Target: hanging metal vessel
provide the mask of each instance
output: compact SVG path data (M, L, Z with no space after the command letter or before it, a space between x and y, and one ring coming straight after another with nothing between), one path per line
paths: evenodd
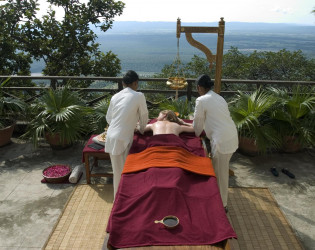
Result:
M181 76L181 70L182 72L181 66L181 62L179 54L179 37L177 40L177 55L174 61L173 65L177 65L176 73L175 76L171 77L169 77L167 82L166 83L170 88L175 90L184 89L188 84L183 74Z
M168 86L172 89L176 90L180 89L184 89L188 84L185 78L183 77L179 77L175 76L177 77L169 77L167 83Z

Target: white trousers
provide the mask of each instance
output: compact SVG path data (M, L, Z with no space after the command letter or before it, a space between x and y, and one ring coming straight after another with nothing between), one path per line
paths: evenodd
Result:
M114 196L114 200L118 188L125 162L129 152L131 145L130 143L125 150L124 152L123 152L119 155L113 155L110 153L109 153L111 161L111 163L113 171L113 182Z
M229 154L222 154L218 152L216 152L214 157L212 158L212 162L216 176L219 189L221 197L223 204L224 207L227 206L228 196L229 176L229 163L233 153Z

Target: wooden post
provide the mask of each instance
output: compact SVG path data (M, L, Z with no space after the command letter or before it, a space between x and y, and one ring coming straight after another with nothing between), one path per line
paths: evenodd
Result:
M188 101L191 101L192 93L192 82L189 81L188 83L187 90L187 97Z
M217 43L217 48L216 65L215 82L214 87L214 91L219 94L221 90L221 82L222 72L223 54L224 37L225 25L225 21L222 19L224 19L223 16L219 22L218 36Z
M181 33L185 33L186 39L190 44L203 52L206 56L209 63L210 70L214 61L216 62L215 78L214 87L214 91L219 94L221 90L222 63L223 61L223 46L224 42L225 22L223 16L219 22L219 27L197 27L181 26L181 22L179 18L177 20L177 24L176 37L179 38ZM213 55L209 48L197 41L192 37L192 33L218 33L217 46L217 54Z
M180 38L181 30L180 31L181 27L181 21L179 17L177 20L177 22L176 37L179 38Z
M123 83L119 81L118 83L117 81L118 85L118 91L124 90L123 89Z
M50 87L55 90L57 87L57 80L55 79L51 79L50 82Z

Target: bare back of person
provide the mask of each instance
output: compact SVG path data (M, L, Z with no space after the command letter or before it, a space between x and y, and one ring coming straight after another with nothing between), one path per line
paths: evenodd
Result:
M153 135L166 134L174 134L178 136L180 132L181 129L179 124L173 122L165 121L158 121L153 124L152 123L152 127Z
M187 123L177 117L174 111L168 110L164 110L160 112L156 122L151 124L147 124L147 125L144 131L153 131L153 135L168 134L173 134L177 136L179 136L180 133L184 132L188 132L193 133L194 131L192 124Z
M165 121L158 121L152 124L148 124L145 130L146 131L153 131L153 135L166 134L174 134L178 136L179 136L180 133L185 132L194 132L194 131L193 127L186 126L177 124L177 123L163 120Z

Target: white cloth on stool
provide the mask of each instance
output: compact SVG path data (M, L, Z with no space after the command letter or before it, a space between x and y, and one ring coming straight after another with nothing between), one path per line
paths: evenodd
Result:
M72 171L71 175L69 177L69 182L74 184L77 183L83 171L83 166L81 165L77 165Z

